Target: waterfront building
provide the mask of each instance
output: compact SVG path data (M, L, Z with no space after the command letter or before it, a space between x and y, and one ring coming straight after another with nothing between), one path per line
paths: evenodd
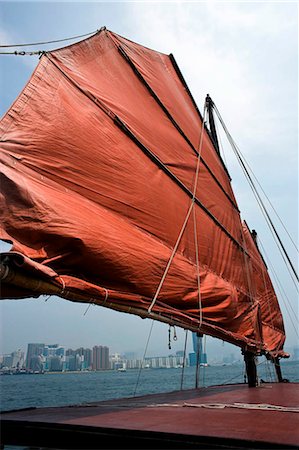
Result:
M65 352L65 351L64 347L63 347L58 344L49 344L45 345L43 350L43 354L45 357L58 356L64 356Z
M140 369L140 368L142 364L142 360L140 359L129 359L127 360L126 361L126 365L127 369Z
M82 363L81 358L79 354L75 354L67 356L66 357L66 363L65 370L74 371L78 371L82 370Z
M8 355L3 355L2 360L2 365L0 365L4 368L11 368L12 366L12 355L10 354L6 354Z
M12 365L11 367L18 369L19 369L23 368L24 364L24 352L19 349L11 353L12 359Z
M47 358L48 366L48 370L51 371L55 372L62 371L63 365L62 357L57 355L53 356L51 356Z
M64 347L57 344L31 343L29 343L27 348L26 365L26 370L37 371L47 370L52 371L58 371L62 370L62 360L64 357L65 351Z
M68 358L68 356L72 356L75 355L75 350L69 348L69 349L66 350L65 354Z
M183 365L184 360L184 356L170 355L169 356L157 357L146 357L144 363L144 367L155 368L175 368Z
M109 369L109 348L105 346L94 346L93 348L92 365L92 369L95 370L105 370Z
M74 371L81 370L88 370L92 369L92 350L88 348L85 348L81 347L75 350L71 349L67 349L65 353L66 357L65 371L66 370Z
M91 349L81 347L74 351L75 356L76 355L79 355L81 363L81 367L80 370L84 369L88 369L92 368L92 353Z
M10 354L6 354L1 356L0 363L0 367L3 368L15 369L17 371L23 368L24 366L24 352L19 349Z
M27 347L26 364L26 368L30 370L36 370L38 369L33 369L32 365L36 366L37 362L37 361L36 357L39 356L43 355L45 344L41 343L29 343ZM34 362L31 361L35 360L34 361Z
M45 367L45 360L43 356L44 355L33 355L30 359L30 366L27 368L33 372L43 372Z
M197 357L197 353L199 353L199 363L202 364L207 364L207 354L202 351L202 337L198 338L197 333L193 332L192 335L193 348L193 352L189 353L189 364L190 366L194 366L196 365ZM198 348L199 345L199 350Z
M84 369L91 369L92 367L92 353L91 349L87 348L85 348L84 350L83 348L84 365Z
M109 356L109 368L113 370L117 370L121 368L126 364L126 360L124 359L120 353L115 353Z

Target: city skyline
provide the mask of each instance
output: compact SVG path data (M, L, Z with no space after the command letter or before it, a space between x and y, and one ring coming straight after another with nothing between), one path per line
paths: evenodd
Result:
M194 334L194 343L193 352L184 354L183 350L177 351L167 355L161 356L147 356L143 358L139 358L132 352L125 354L118 353L110 354L107 346L96 345L91 349L81 347L77 349L66 349L58 344L30 343L27 346L27 353L23 352L19 349L10 354L0 355L0 375L12 374L27 374L64 373L80 372L117 371L123 372L133 369L152 369L193 367L197 365L197 357L201 366L211 366L245 364L240 355L232 353L227 356L223 354L216 360L210 360L200 344L200 352L197 354L197 345ZM299 347L296 347L290 361L299 361Z
M69 372L115 370L126 371L127 369L154 368L165 368L189 366L195 366L198 357L201 364L207 365L207 354L201 352L197 355L198 342L194 340L193 345L193 350L197 350L188 354L181 350L174 353L162 356L145 356L141 359L132 352L122 354L118 353L110 354L108 346L94 345L92 349L82 347L75 349L70 348L66 349L59 344L31 343L27 343L27 350L26 354L19 349L7 355L0 355L0 373L4 374L9 373L15 374L24 373L28 373L39 374L47 372ZM228 360L231 362L235 361L232 354Z
M90 348L82 346L76 348L72 348L57 343L53 344L37 343L28 343L26 352L20 348L11 352L0 354L0 361L4 362L5 358L12 360L10 365L15 366L14 360L23 360L24 366L30 369L30 357L42 354L47 357L56 356L75 356L77 355L84 356L84 359L88 361L88 366L95 370L99 370L103 363L93 363L95 352L105 349L106 355L106 361L110 359L135 360L142 360L141 356L132 351L126 352L110 352L109 346L96 344ZM218 358L212 357L209 353L209 362L207 359L207 350L205 345L203 345L201 340L199 349L200 360L202 363L222 361L226 360L235 361L242 361L241 353L232 351L219 353ZM174 351L168 348L168 352L163 354L149 355L143 355L144 361L155 358L163 358L171 356L179 356L183 357L184 353L183 349ZM190 365L194 365L196 360L197 346L196 334L193 332L192 339L193 348L186 349L186 358L189 358ZM299 346L291 348L290 360L299 360ZM98 357L101 361L102 356Z

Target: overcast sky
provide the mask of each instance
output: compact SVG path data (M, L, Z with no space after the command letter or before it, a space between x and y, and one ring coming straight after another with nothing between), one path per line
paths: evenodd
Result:
M297 2L153 2L58 2L4 2L0 3L1 16L0 39L2 44L26 43L59 39L90 32L105 26L111 30L141 44L168 54L173 53L201 111L206 94L210 93L233 136L296 242L298 229L298 21ZM2 301L1 306L2 336L0 353L10 352L18 348L25 349L28 342L59 343L68 347L91 346L98 344L108 345L112 351L143 351L151 323L137 317L121 314L98 307L91 307L85 316L86 305L76 304L53 297L47 301L43 298L36 300ZM299 344L295 328L298 324L298 295L277 251L238 166L222 137L227 163L242 216L258 233L291 304L277 291L284 316L287 333L287 349ZM38 61L37 57L0 55L1 94L0 115L4 114L26 83ZM167 326L155 323L148 354L168 354ZM234 351L230 345L208 339L208 350L211 354ZM298 261L298 255L286 237L285 244L294 262ZM184 344L182 330L174 350L182 349ZM55 49L54 44L38 46L35 50ZM275 223L281 231L280 223L274 218Z

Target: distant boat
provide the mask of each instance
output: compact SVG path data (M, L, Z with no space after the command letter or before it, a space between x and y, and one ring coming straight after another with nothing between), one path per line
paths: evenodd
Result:
M241 218L228 171L220 155L214 117L218 111L210 96L206 97L203 115L199 111L173 56L151 50L103 28L94 35L78 43L54 51L44 52L29 82L1 121L1 144L0 161L2 169L0 239L13 243L12 250L1 254L2 299L12 299L56 295L71 301L93 304L178 326L196 333L210 335L240 347L244 356L249 386L216 387L207 391L196 390L94 405L93 413L90 408L40 410L5 413L3 421L3 444L48 446L88 448L108 435L108 445L115 449L118 443L129 447L154 442L154 448L171 448L171 443L188 442L189 448L203 448L206 444L218 448L277 448L286 443L292 448L297 447L293 400L298 386L292 384L285 386L278 359L290 356L284 352L285 333L281 311L265 263L257 245L256 234ZM273 362L280 384L259 389L255 360L257 355L264 355Z

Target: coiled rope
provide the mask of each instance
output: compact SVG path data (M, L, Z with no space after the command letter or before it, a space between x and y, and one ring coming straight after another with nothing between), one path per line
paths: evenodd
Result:
M215 409L234 408L252 410L274 411L287 412L299 413L299 407L288 407L277 405L266 404L262 404L240 403L235 402L233 403L186 403L178 404L172 403L156 404L148 405L148 407L175 407L175 408L179 407L202 408Z

